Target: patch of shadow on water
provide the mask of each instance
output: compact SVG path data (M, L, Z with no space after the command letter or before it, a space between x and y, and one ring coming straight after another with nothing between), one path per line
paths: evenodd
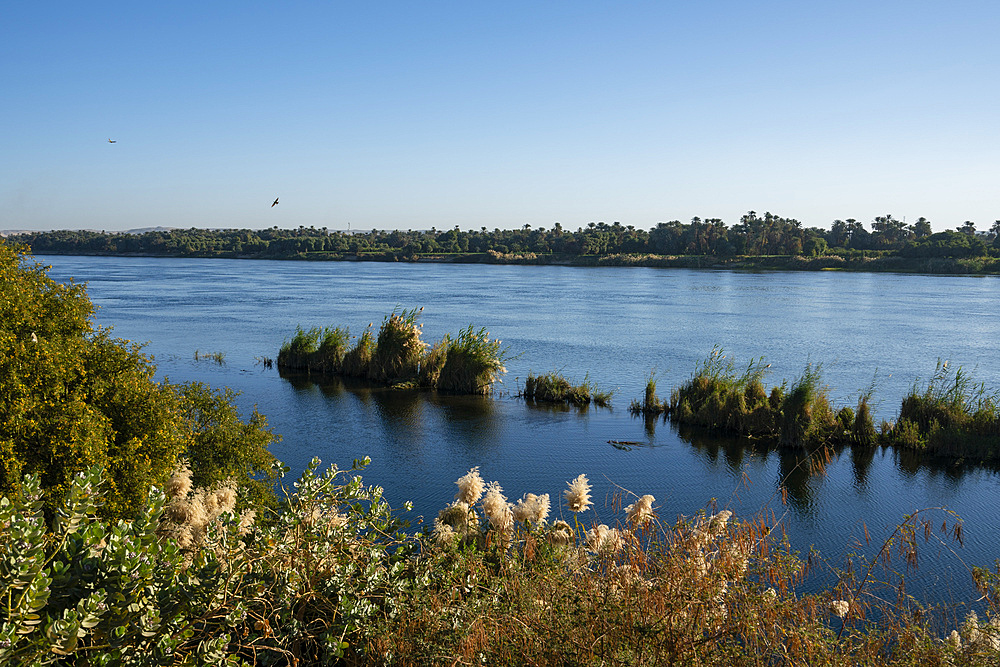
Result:
M397 443L407 442L412 446L426 439L428 433L439 432L440 438L475 449L495 444L496 435L500 430L496 400L485 396L454 394L427 389L385 387L362 379L281 371L280 376L297 392L308 393L319 392L333 404L348 400L355 402L352 407L377 419L387 437Z
M530 410L541 413L562 414L572 414L585 415L592 411L596 412L600 411L613 412L612 406L598 406L592 402L588 403L557 402L551 401L538 401L533 399L523 398L517 398Z

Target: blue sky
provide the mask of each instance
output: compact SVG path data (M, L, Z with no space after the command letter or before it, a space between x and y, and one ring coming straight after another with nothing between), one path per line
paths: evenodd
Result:
M392 228L569 227L605 220L649 228L662 221L716 216L733 225L746 210L769 211L825 228L836 218L870 222L875 215L930 219L936 231L972 220L984 231L1000 216L1000 2L891 1L519 2L181 2L7 2L0 29L0 229L126 229L146 226Z

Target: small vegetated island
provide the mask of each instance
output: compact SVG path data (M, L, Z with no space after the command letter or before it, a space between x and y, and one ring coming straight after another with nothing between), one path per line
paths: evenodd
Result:
M807 573L806 562L792 553L771 513L740 517L723 508L676 519L660 515L654 496L626 493L596 521L589 479L582 473L563 486L508 499L499 481L485 481L475 467L456 481L457 492L425 529L414 532L359 475L366 459L342 470L313 461L286 494L285 467L268 451L275 439L257 412L244 419L232 404L232 392L155 381L153 364L138 348L91 324L92 306L82 286L55 284L21 247L0 241L0 665L563 665L801 665L805 664L984 665L1000 660L999 579L991 569L974 570L981 611L957 619L897 593L899 581L878 582L876 560L840 574L828 589L805 595L796 587ZM471 328L430 348L419 345L415 311L388 315L379 334L351 345L346 330L301 331L282 356L283 363L347 370L389 383L421 383L422 364L438 347L437 379L479 394L499 371L500 343ZM671 400L670 413L808 442L834 427L871 439L862 410L829 412L814 427L798 417L824 412L812 374L787 390L763 390L759 366L736 376L719 353ZM987 406L963 378L942 368L921 404L896 423L907 438L924 431L945 441L957 406L979 405L972 422L987 425ZM952 515L921 510L903 519L882 548L915 558L919 533L960 527ZM660 405L653 385L644 403Z
M828 229L804 226L800 221L773 214L750 211L732 226L717 218L662 222L646 230L618 223L592 222L573 231L557 223L550 228L493 229L406 230L350 232L311 227L292 229L177 229L114 233L81 231L22 232L16 238L39 254L116 255L321 260L422 261L706 268L889 271L961 274L1000 273L1000 220L981 231L970 220L953 230L932 233L930 222L921 217L910 225L889 215L876 217L868 226L854 219L834 220Z
M869 407L874 389L859 397L855 408L845 406L837 409L831 403L818 366L807 365L801 377L789 386L788 381L765 390L763 382L768 366L760 359L751 361L742 373L737 373L735 361L717 347L686 382L672 391L669 402L657 397L655 376L650 375L642 402L634 399L629 408L632 414L652 418L659 416L677 423L698 426L717 432L748 437L772 445L809 449L843 446L881 446L920 451L936 456L985 462L1000 460L1000 398L961 369L940 361L925 388L914 386L902 401L896 421L883 421L877 429Z
M422 308L390 313L384 319L377 336L372 334L372 323L357 337L352 337L347 327L298 329L292 339L281 347L276 360L279 369L366 379L378 384L399 388L430 388L458 393L485 395L490 394L505 372L504 361L506 355L499 340L491 340L486 329L475 330L471 325L454 336L446 335L435 345L429 345L421 339L421 324L416 321Z
M298 327L293 337L282 345L277 356L278 370L322 376L338 376L358 379L397 389L435 389L458 394L491 395L506 372L505 363L509 356L509 348L501 348L502 341L491 339L485 328L476 329L471 325L454 336L447 334L434 346L422 340L422 324L416 323L422 308L395 311L385 317L376 335L372 333L373 322L358 336L352 336L348 327ZM518 396L530 401L586 406L592 403L607 407L613 392L601 390L587 378L577 386L556 371L539 375L529 374Z

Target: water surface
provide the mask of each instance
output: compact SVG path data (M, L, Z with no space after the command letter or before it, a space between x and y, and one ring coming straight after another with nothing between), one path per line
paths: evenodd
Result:
M965 518L965 545L933 542L923 546L919 571L907 575L908 591L942 600L972 596L964 562L988 566L999 556L996 511L1000 476L987 468L899 459L890 452L840 453L818 474L809 474L801 456L788 452L755 450L730 440L683 435L666 423L647 424L626 414L629 401L641 397L647 376L655 370L661 396L685 380L717 344L741 366L760 356L771 364L769 384L796 380L808 363L818 365L836 405L851 404L874 383L876 418L892 420L906 391L931 375L939 358L966 367L990 389L1000 388L1000 360L996 356L998 278L818 272L746 273L673 269L306 262L46 256L53 278L86 281L101 325L113 326L116 336L145 343L162 376L176 382L196 380L241 391L240 404L247 411L255 404L282 439L273 452L298 472L313 455L344 467L365 454L373 459L365 480L385 486L389 502L415 501L414 516L432 517L455 494L454 480L476 465L513 500L528 492L560 495L567 481L584 472L595 485L596 520L614 523L615 496L652 493L660 516L670 520L717 504L744 515L773 511L798 549L818 548L830 566L840 566L853 551L871 553L905 516L921 508L945 506ZM281 376L255 360L273 356L297 326L350 326L355 335L396 308L422 307L425 339L432 342L469 325L485 327L517 356L509 360L504 392L494 399L443 396L426 392L398 392ZM532 406L511 397L528 372L554 371L616 391L612 410L559 410ZM195 352L225 352L225 364L194 360ZM607 444L610 439L642 442L626 450ZM813 580L818 586L834 576L821 567ZM877 545L854 545L866 529Z

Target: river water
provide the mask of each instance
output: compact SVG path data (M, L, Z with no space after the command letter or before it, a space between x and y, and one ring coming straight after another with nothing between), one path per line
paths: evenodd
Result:
M513 500L530 491L561 498L566 482L584 472L594 485L595 519L610 525L621 518L615 502L650 493L663 520L722 505L743 516L774 513L797 550L819 552L808 586L829 585L851 554L873 554L908 513L943 506L964 519L964 544L936 538L921 545L919 569L905 572L908 593L942 603L973 597L967 565L991 565L1000 555L997 511L1000 489L998 472L969 464L935 463L879 451L867 454L842 451L817 474L795 453L752 449L732 440L680 433L667 422L646 423L627 414L628 402L641 397L648 374L655 372L661 397L685 380L717 345L741 367L760 356L771 365L767 385L798 379L808 363L818 365L835 406L854 405L859 394L874 386L876 419L894 419L902 397L917 381L923 387L939 359L965 368L990 391L1000 389L998 278L822 272L747 273L674 269L558 267L44 256L53 279L86 281L99 325L112 326L117 337L146 343L161 376L174 382L201 381L238 390L244 411L256 405L282 440L272 450L297 474L313 456L345 468L357 457L371 456L365 481L383 486L393 507L413 500L412 522L430 521L455 493L454 481L475 465ZM502 340L511 357L501 393L490 399L383 390L283 377L257 361L276 354L298 326L349 326L355 334L397 308L421 307L424 338L431 343L471 324ZM535 407L513 397L526 374L554 371L616 391L611 409L574 410ZM195 358L195 353L225 353L224 363ZM935 510L928 514L938 524L952 516ZM608 440L641 442L621 450Z

